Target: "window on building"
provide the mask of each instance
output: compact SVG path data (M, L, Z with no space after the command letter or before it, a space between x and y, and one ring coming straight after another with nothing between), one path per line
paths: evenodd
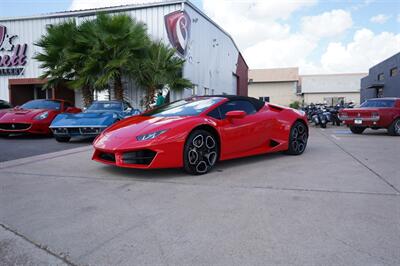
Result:
M266 102L270 102L270 97L269 96L265 96L263 97L259 97L259 100Z
M381 88L377 88L376 97L377 98L383 98L384 96L384 91L382 87Z
M384 79L384 74L382 73L381 72L378 76L378 81L383 81Z
M249 83L252 83L253 81L253 79L249 79Z
M197 95L198 91L198 85L194 84L192 90L192 95Z
M399 68L395 67L391 69L390 70L390 76L393 77L398 75L398 69Z
M325 103L329 106L336 106L338 104L344 103L344 101L345 97L324 97L324 103Z
M211 95L214 95L215 94L215 90L213 88L211 91Z
M205 86L204 91L204 95L209 95L209 88L206 88Z

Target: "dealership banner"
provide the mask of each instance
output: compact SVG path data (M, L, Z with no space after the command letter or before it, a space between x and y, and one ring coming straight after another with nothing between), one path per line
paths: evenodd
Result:
M7 27L0 25L0 76L19 75L23 74L24 68L27 62L27 58L26 54L28 46L27 44L16 44L15 41L18 37L17 35L12 35L7 33Z

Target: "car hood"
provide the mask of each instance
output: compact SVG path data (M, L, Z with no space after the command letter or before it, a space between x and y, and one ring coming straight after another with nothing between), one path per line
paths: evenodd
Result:
M72 114L61 114L56 117L50 127L55 127L78 126L107 126L115 122L116 118L113 112L82 112L84 113Z
M118 149L122 147L126 148L133 147L140 142L136 141L136 136L166 129L169 131L161 136L165 137L171 136L178 137L176 134L181 125L188 123L193 120L202 118L189 117L191 116L183 117L178 116L172 117L162 117L140 116L134 116L116 123L109 127L96 139L94 144L96 148L107 149ZM155 141L160 141L164 138L160 137L154 140L149 140L149 144Z
M135 136L159 130L168 129L172 126L171 124L189 119L189 117L176 116L172 117L164 117L142 116L134 116L119 122L109 128L105 132L105 134L112 134L116 138L122 138L135 135ZM176 127L175 123L173 126Z
M32 119L41 113L48 111L50 111L50 110L44 109L10 109L0 115L0 120L3 122L10 121L14 119L20 120L21 119L31 120ZM51 111L55 111L53 110L51 110Z

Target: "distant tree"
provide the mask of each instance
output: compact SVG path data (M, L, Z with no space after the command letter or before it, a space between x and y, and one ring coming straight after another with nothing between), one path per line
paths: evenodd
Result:
M118 100L123 100L124 94L124 88L122 82L122 76L131 76L135 73L128 72L133 69L137 69L144 57L148 46L150 45L150 39L146 31L146 26L142 23L137 22L128 15L114 15L98 14L96 18L93 22L94 26L92 28L94 38L87 38L88 44L92 45L92 49L89 52L89 59L86 63L83 73L97 73L98 77L95 83L95 87L100 89L106 87L112 82L114 89L114 97Z
M193 87L193 85L189 80L182 77L182 71L185 60L176 56L176 50L171 48L160 41L152 42L146 51L146 55L143 59L140 65L136 66L137 68L132 71L134 77L138 84L145 88L146 92L146 95L143 102L146 110L150 109L152 104L155 102L155 98L156 92L166 86L171 90L181 90L185 88Z
M40 78L47 79L47 83L44 86L44 88L55 87L66 84L68 87L81 90L83 95L84 105L87 106L91 104L93 100L93 80L82 83L73 83L78 79L82 78L79 73L85 61L88 47L84 48L81 48L80 53L84 56L78 58L72 56L72 52L77 50L77 45L76 38L79 37L79 30L74 20L70 20L56 25L49 25L46 29L46 34L34 45L41 47L42 51L37 54L33 57L41 63L40 66L44 71Z

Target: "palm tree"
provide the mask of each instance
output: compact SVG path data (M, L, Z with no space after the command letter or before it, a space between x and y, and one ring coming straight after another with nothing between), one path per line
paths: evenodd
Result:
M44 88L57 87L63 84L72 85L73 82L79 77L77 73L83 62L80 58L71 58L71 51L76 50L76 45L75 38L79 33L75 20L71 20L55 25L49 25L47 28L47 32L35 45L42 48L42 52L38 53L33 57L41 63L40 67L44 69L44 73L39 77L42 79L47 79L47 83L44 86ZM90 105L93 100L93 92L90 85L91 83L87 82L81 86L71 86L72 88L81 89L83 96L85 106ZM84 49L81 53L85 54ZM74 35L74 39L70 37Z
M147 111L154 102L154 98L157 91L167 85L172 90L180 90L194 86L190 81L182 77L182 71L185 60L180 58L175 55L176 50L171 48L160 41L151 43L146 52L146 55L139 66L136 67L132 72L137 83L146 89L146 95L144 101L144 105Z
M122 76L129 76L129 70L140 64L141 60L145 54L146 47L150 44L150 40L147 34L145 25L136 21L128 15L117 15L113 16L99 13L94 21L93 33L94 37L89 44L93 47L90 52L90 60L85 64L84 73L97 72L98 76L94 86L100 89L108 86L112 82L114 89L114 97L118 100L123 100L124 96L124 88L122 82Z

